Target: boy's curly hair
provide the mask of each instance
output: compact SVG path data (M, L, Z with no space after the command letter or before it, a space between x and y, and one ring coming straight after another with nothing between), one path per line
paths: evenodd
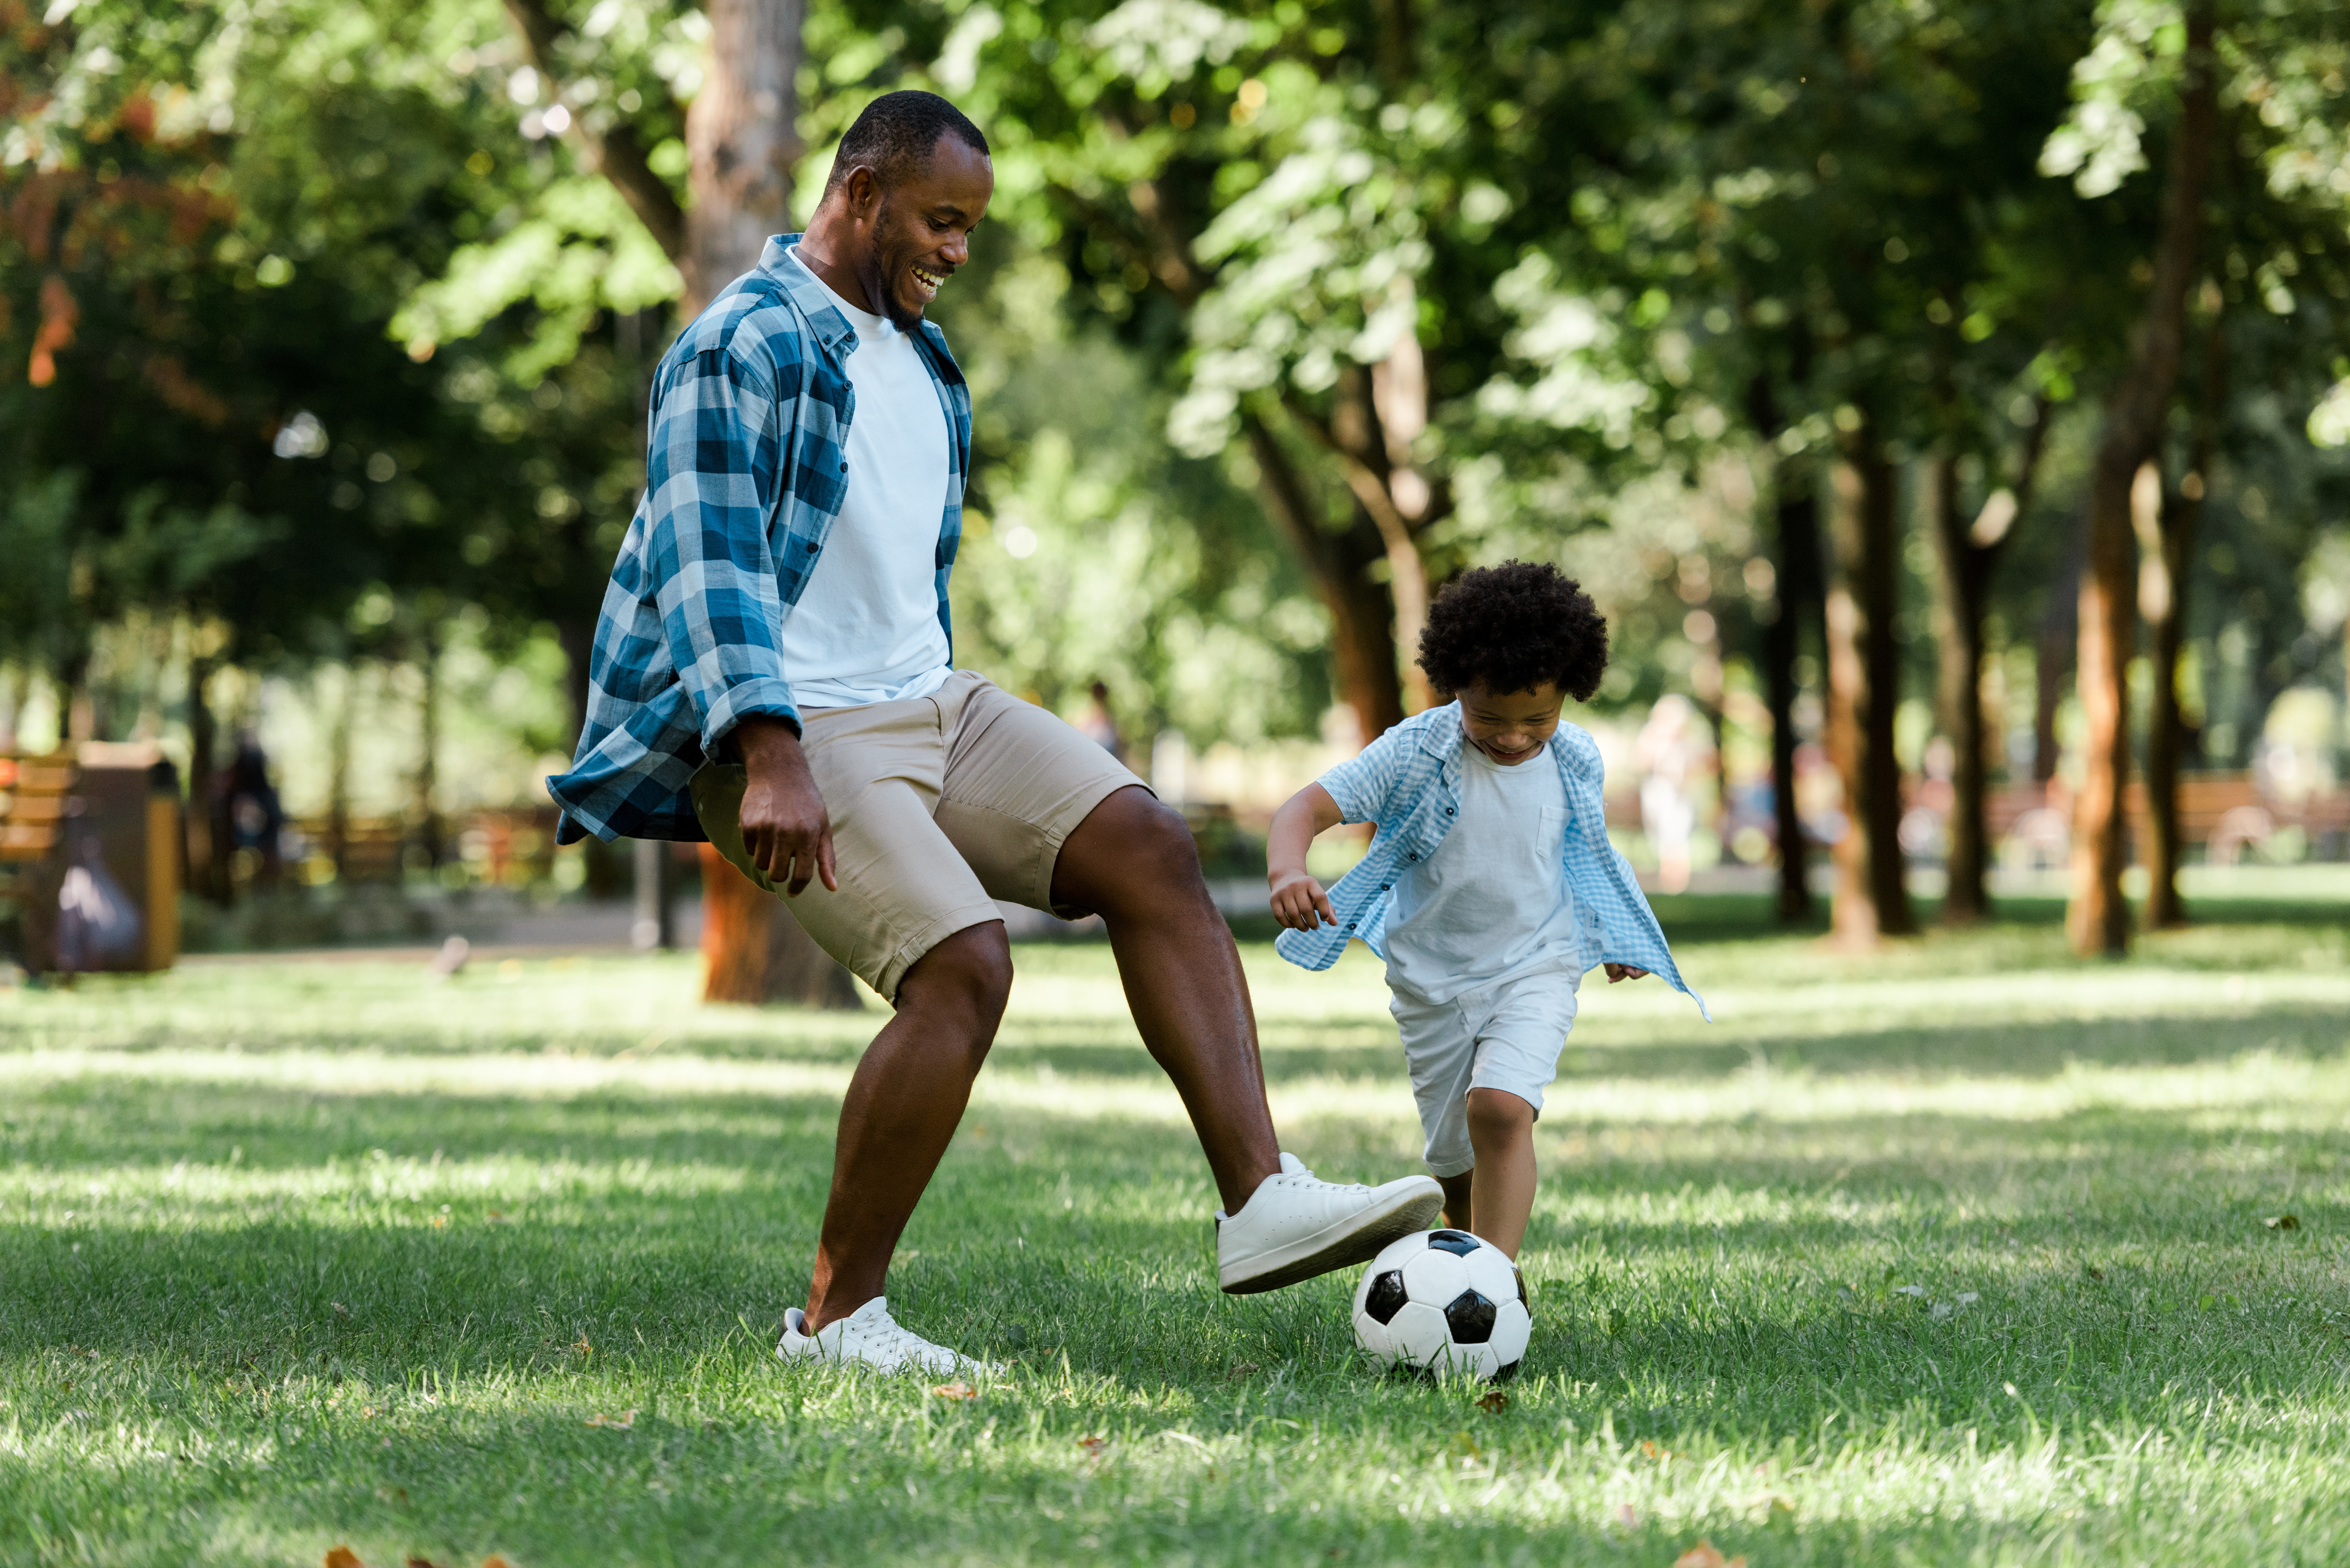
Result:
M1432 683L1448 700L1475 683L1496 694L1530 691L1548 681L1579 701L1587 701L1596 691L1607 663L1607 624L1590 597L1574 581L1548 564L1512 560L1501 566L1467 571L1445 587L1435 600L1419 641L1419 663Z

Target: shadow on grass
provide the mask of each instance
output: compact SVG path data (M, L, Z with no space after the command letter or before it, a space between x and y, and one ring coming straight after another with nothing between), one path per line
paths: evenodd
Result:
M2350 1164L2350 1128L2262 1134L2178 1113L2098 1107L2036 1122L1953 1116L1622 1127L1562 1155L1552 1152L1528 1259L1542 1295L1536 1360L1673 1423L1731 1412L1777 1435L1800 1434L1830 1411L1928 1407L1954 1419L1997 1386L2104 1379L2337 1390L2328 1263L2310 1238L2336 1234L2350 1215L2322 1191L2303 1190L2296 1235L2263 1231L2256 1196ZM74 1344L155 1366L405 1381L421 1366L500 1366L538 1377L603 1366L764 1353L781 1307L802 1294L830 1163L833 1104L824 1097L598 1096L563 1101L321 1094L118 1082L45 1089L11 1105L8 1163L63 1178L34 1200L47 1215L0 1224L0 1335L21 1351ZM1183 1127L996 1107L984 1137L965 1132L915 1220L890 1290L918 1325L1144 1387L1195 1384L1236 1358L1311 1377L1351 1370L1344 1277L1243 1303L1220 1298L1210 1281L1211 1198L1194 1144ZM1378 1153L1364 1175L1409 1168L1397 1127L1316 1127ZM1945 1324L1889 1287L1917 1281L1944 1299L1971 1289L1986 1299ZM1613 1215L1572 1228L1553 1218L1563 1204Z

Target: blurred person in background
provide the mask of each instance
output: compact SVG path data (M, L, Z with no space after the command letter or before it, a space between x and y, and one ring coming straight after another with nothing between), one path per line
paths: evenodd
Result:
M1690 887L1696 809L1692 787L1702 774L1711 748L1693 702L1677 692L1659 697L1636 742L1636 761L1643 774L1640 794L1642 826L1658 861L1659 891L1680 893Z

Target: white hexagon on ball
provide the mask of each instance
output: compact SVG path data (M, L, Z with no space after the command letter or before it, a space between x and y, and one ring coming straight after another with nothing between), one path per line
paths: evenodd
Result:
M1405 1288L1411 1302L1431 1304L1440 1311L1464 1291L1471 1288L1463 1260L1454 1252L1437 1248L1426 1248L1405 1262L1402 1271Z
M1496 1303L1518 1300L1519 1293L1517 1272L1510 1259L1497 1248L1488 1244L1482 1245L1462 1258L1470 1286Z
M1451 1345L1448 1324L1440 1307L1414 1299L1403 1306L1387 1326L1387 1335L1398 1357L1423 1369L1442 1366L1450 1357Z
M1523 1358L1531 1335L1531 1318L1524 1306L1513 1298L1503 1303L1497 1314L1494 1326L1489 1344L1497 1368L1513 1366Z

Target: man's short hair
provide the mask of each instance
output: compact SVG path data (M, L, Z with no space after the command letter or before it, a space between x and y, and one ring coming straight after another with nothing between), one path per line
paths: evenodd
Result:
M925 91L908 89L884 94L868 104L844 135L836 152L824 193L827 200L857 166L871 167L884 191L910 179L926 168L941 135L950 135L983 156L991 155L988 142L980 130L947 99Z

